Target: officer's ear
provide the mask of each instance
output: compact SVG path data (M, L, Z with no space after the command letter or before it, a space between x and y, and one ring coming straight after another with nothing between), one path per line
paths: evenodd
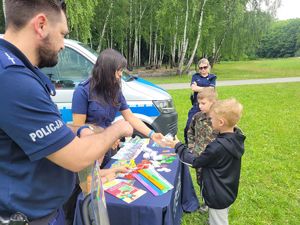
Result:
M45 14L41 13L39 14L37 14L34 19L34 28L36 33L40 39L44 39L47 35L48 33L46 28L47 28L48 19L47 18Z

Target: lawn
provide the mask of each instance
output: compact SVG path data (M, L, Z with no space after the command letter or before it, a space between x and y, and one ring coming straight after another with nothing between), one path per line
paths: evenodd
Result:
M300 77L300 58L284 58L282 59L267 59L248 61L241 61L221 62L215 65L212 72L216 74L219 80L234 80L249 79L268 78L291 77ZM154 77L146 77L146 79L152 82L157 84L170 83L183 83L190 82L191 76L185 74L181 76L175 75L170 76ZM191 70L195 70L194 65Z
M232 96L238 99L244 106L244 113L239 125L243 130L247 137L245 145L245 153L243 157L241 178L238 198L230 209L230 225L281 225L285 224L294 225L300 224L300 140L300 83L290 83L288 84L279 84L257 85L225 87L219 87L217 90L221 99L227 98ZM186 120L188 110L190 106L189 99L190 90L183 90L169 91L174 100L179 117L178 125L179 127L179 139L183 140L183 130ZM185 225L203 224L207 217L198 213L184 214L182 224ZM194 179L195 190L199 189ZM193 179L196 177L192 174Z

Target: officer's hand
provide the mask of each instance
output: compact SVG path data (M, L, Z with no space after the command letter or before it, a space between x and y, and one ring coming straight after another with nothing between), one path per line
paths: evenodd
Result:
M112 149L115 150L119 147L120 141L120 139L119 139L112 145Z
M83 128L85 129L82 129L80 133L80 137L83 137L88 136L94 134L94 130L93 132L92 130L88 128Z

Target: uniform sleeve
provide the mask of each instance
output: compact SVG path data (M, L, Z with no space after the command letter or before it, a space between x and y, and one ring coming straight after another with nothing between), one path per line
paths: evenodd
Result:
M31 75L12 70L0 75L0 100L1 104L0 117L0 129L13 141L11 145L16 144L21 148L31 161L38 160L47 156L59 150L71 142L75 136L62 120L57 108L39 81Z
M213 75L210 80L210 85L208 86L215 87L216 85L216 79L217 79L216 75Z
M192 120L190 124L189 128L187 132L188 146L188 148L192 150L193 152L195 145L195 125L196 123L195 114L192 118Z
M120 92L119 99L120 105L121 103L120 110L121 111L125 110L129 108L126 100L122 92Z
M193 162L195 158L195 157L192 153L186 146L187 145L185 145L180 142L178 142L175 147L175 152L176 152L178 156L181 161L190 165L191 167L193 163Z
M192 165L194 168L205 167L215 167L217 162L218 155L217 146L213 143L209 143L211 144L208 144L204 151L197 157L195 159L192 164Z
M217 162L218 157L218 153L217 148L214 144L209 144L205 150L199 155L201 156L194 156L190 150L183 144L179 142L180 143L177 143L175 147L175 151L183 162L190 164L193 168L208 167L215 167Z
M196 81L197 77L196 78L197 74L194 74L192 77L190 85L192 85L192 83Z
M88 110L88 93L85 89L84 86L78 85L73 94L72 103L72 113L79 114L86 114L87 116Z

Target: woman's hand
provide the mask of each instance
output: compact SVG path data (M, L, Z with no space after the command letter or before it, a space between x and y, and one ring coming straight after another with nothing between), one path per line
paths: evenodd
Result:
M181 141L176 137L178 136L175 136L175 140L174 140L167 138L164 139L164 145L172 148L175 148L176 144Z
M162 145L165 143L163 142L164 136L160 133L153 133L153 135L151 137L152 140L156 143L163 147L166 147Z

